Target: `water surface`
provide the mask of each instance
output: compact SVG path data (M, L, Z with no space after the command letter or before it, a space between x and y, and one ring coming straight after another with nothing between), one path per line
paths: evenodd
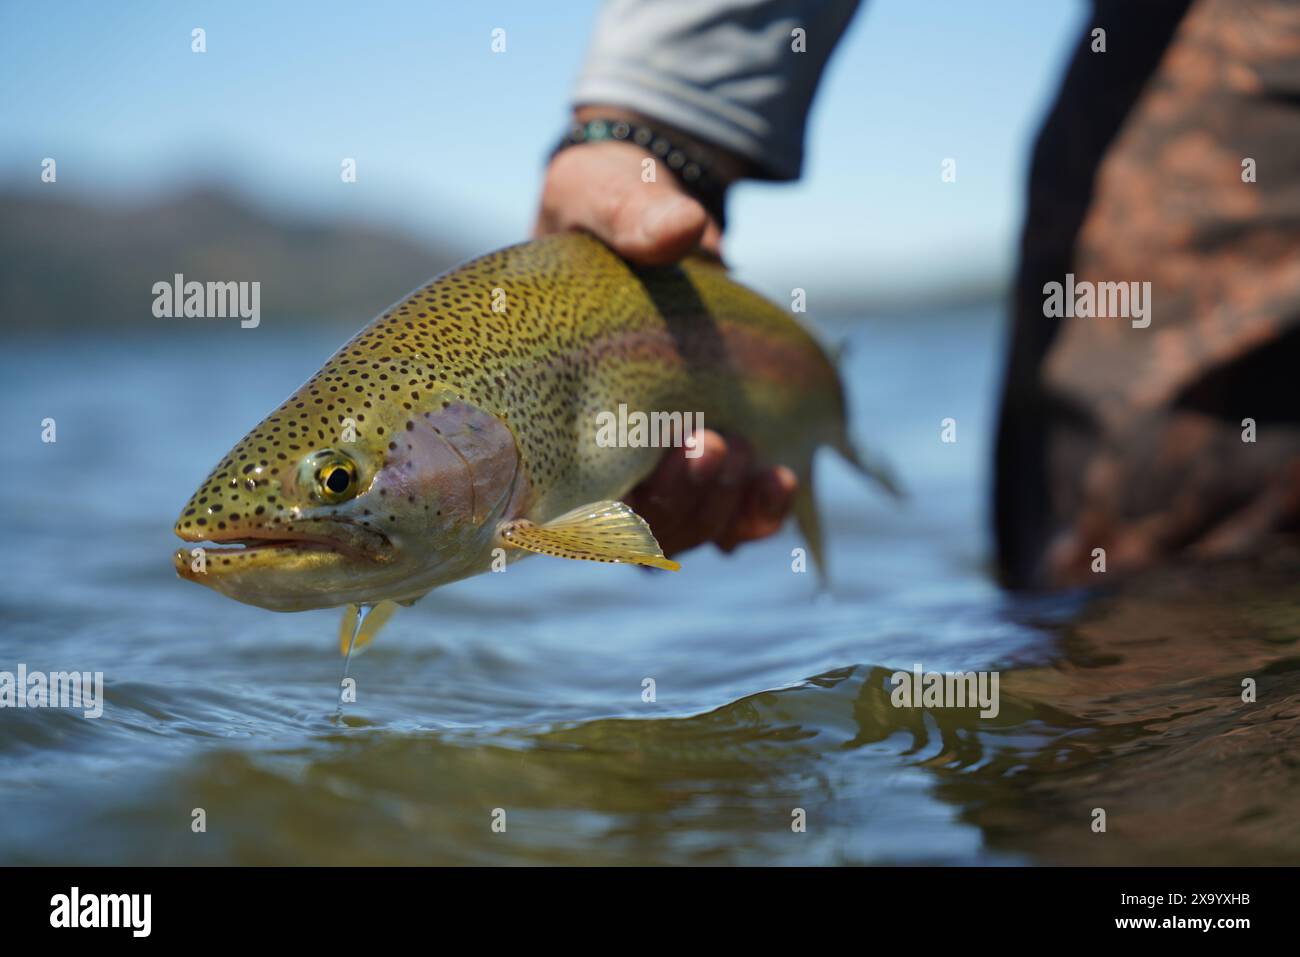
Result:
M1169 570L1115 589L1018 599L990 580L984 504L1000 345L993 310L830 326L850 346L845 360L861 441L893 462L911 497L899 508L827 455L818 483L830 540L834 587L819 598L812 575L791 572L794 530L736 553L690 552L677 576L536 558L442 590L395 616L373 648L352 663L359 699L337 720L336 611L281 615L243 606L173 576L171 524L188 495L235 440L311 373L345 336L342 330L169 323L151 338L13 343L0 358L5 404L7 570L0 582L0 669L104 671L107 706L98 720L59 710L0 710L0 863L748 863L1298 863L1299 561L1281 554L1267 562ZM931 670L1002 669L1001 714L991 720L970 711L892 708L888 675L917 663ZM40 443L40 421L57 419L58 443ZM943 418L957 419L957 443L939 441ZM1259 702L1241 702L1242 678L1257 680ZM1096 807L1108 811L1105 835L1089 827ZM206 833L191 831L193 809L206 811ZM643 701L643 679L654 678L656 701ZM491 828L497 808L505 811L505 833Z

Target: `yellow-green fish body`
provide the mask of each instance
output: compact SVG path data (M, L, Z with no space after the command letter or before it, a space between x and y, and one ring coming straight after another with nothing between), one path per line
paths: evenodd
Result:
M855 462L846 433L844 396L835 367L812 337L786 312L731 280L722 265L697 257L673 267L634 269L594 238L573 233L505 248L446 273L391 307L340 349L323 368L233 448L186 505L175 529L180 538L245 546L178 550L175 560L179 573L239 600L278 610L414 600L436 586L490 569L494 561L536 551L568 557L669 566L639 518L614 503L650 473L665 450L647 443L662 436L624 431L620 437L648 444L611 444L611 422L693 423L748 439L763 464L790 466L801 481L795 513L815 553L821 552L810 476L814 451L827 444Z

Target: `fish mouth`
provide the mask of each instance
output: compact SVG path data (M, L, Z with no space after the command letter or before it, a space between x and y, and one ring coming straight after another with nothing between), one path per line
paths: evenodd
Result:
M196 532L178 533L179 537L204 551L208 555L224 556L237 555L245 559L254 557L263 558L307 552L333 552L342 557L358 561L382 563L391 560L393 552L392 543L382 532L350 522L335 522L338 534L314 534L293 529L241 530L240 535L227 537L204 537ZM178 557L187 550L179 549Z
M282 551L340 551L333 542L323 540L242 538L238 539L224 540L217 544L207 540L198 542L195 547L202 547L207 554L227 554L231 553L246 554L257 552Z
M205 586L238 601L276 611L296 611L342 604L348 596L378 589L402 569L402 551L386 535L359 523L336 518L324 520L308 518L296 526L274 525L264 528L239 527L219 532L214 540L205 540L191 529L184 529L187 543L172 554L173 568L179 578Z

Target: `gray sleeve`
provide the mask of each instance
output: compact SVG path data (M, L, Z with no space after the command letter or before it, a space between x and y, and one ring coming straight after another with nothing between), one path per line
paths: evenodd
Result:
M856 9L860 0L607 0L598 19L589 55L576 86L575 105L606 104L643 113L753 160L762 178L795 179L801 174L805 126L810 105L825 64ZM792 50L794 29L804 29L806 52Z

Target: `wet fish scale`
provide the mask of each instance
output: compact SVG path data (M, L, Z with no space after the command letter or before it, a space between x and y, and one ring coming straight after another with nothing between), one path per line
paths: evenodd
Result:
M807 483L816 446L828 443L848 455L842 392L834 367L809 334L782 310L735 283L718 264L693 258L680 266L635 271L594 238L569 234L512 247L482 257L439 277L391 307L340 349L323 368L232 449L190 500L175 527L182 539L227 541L253 537L331 537L344 528L355 548L380 551L380 538L400 539L404 557L421 549L447 553L449 537L469 533L435 525L438 495L420 481L436 459L444 472L463 466L439 448L443 441L464 460L462 481L505 496L492 520L525 518L539 525L583 504L621 497L654 467L662 448L605 448L596 443L597 415L619 409L702 414L705 427L746 435L763 461L788 465ZM351 500L331 507L309 492L322 478L309 459L339 449L358 461L360 492ZM485 457L493 442L511 445L515 472L506 490L506 458L497 453L492 479L481 461L460 451L476 437ZM386 477L400 467L418 474L397 489ZM477 555L457 564L457 576L474 573ZM355 425L355 440L339 440L350 419ZM247 564L266 565L267 557L248 555ZM238 565L242 556L223 553L220 560ZM456 499L448 484L442 497Z

